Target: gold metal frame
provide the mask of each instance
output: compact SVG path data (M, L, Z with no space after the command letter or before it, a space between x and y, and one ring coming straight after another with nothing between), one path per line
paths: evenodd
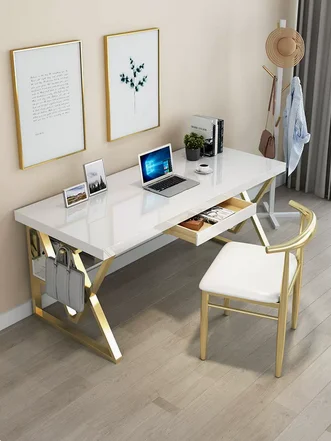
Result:
M86 139L85 120L84 97L83 63L82 45L82 41L78 40L73 40L64 42L48 44L11 50L10 52L11 66L13 89L14 103L16 124L16 128L18 144L19 161L20 169L25 170L34 167L56 160L76 154L86 150ZM67 44L79 43L80 49L81 80L82 104L83 131L84 139L84 148L78 151L74 152L54 158L44 161L28 166L24 166L23 148L21 128L20 110L19 101L17 82L17 76L15 64L15 54L20 52L56 46L69 45Z
M122 356L112 331L97 297L97 293L103 281L114 258L114 256L102 262L100 267L93 282L90 279L80 256L80 250L73 250L73 259L76 267L85 274L85 291L87 300L84 311L79 313L68 307L64 306L66 314L68 318L68 322L63 321L42 309L41 287L46 283L34 275L32 270L31 247L30 231L36 231L27 226L27 238L28 256L30 272L30 279L32 298L33 312L40 318L91 349L100 355L113 362L117 363L121 360ZM82 332L74 328L70 323L77 324L87 310L89 305L102 334L105 340L105 345L91 338ZM46 257L55 257L55 252L49 236L41 232L37 232L42 247L45 253Z
M246 201L246 202L250 202L258 204L262 199L264 195L275 178L275 177L265 181L261 188L253 200L250 199L247 191L242 192L241 195L242 199ZM269 242L257 214L256 214L251 217L250 218L253 224L257 234L263 246L269 246ZM231 229L230 232L235 234L239 232L248 220L248 218ZM231 240L221 236L217 236L211 240L218 242L231 242Z
M301 214L301 218L299 235L289 241L279 245L270 246L266 246L266 253L284 253L284 261L282 283L279 303L268 303L256 301L248 301L239 297L232 297L222 294L218 294L202 291L201 304L200 346L200 359L205 360L207 356L208 324L208 311L210 307L224 310L226 315L231 311L237 312L278 321L277 336L275 377L280 377L282 373L285 343L286 328L288 304L288 299L293 290L292 311L292 329L297 329L299 309L301 285L302 281L303 259L304 247L313 236L316 229L316 216L312 211L300 204L294 201L290 201L289 205L298 210ZM230 300L242 301L268 307L272 307L278 310L277 316L259 313L248 310L230 307ZM297 268L291 282L289 279L289 252L296 250ZM224 298L224 305L212 303L208 300L212 296Z
M105 71L106 104L107 130L107 141L110 142L116 141L136 134L141 133L160 127L160 32L159 28L149 28L147 29L139 30L114 34L111 34L104 36L104 49ZM109 69L108 38L128 35L140 33L145 32L149 32L152 31L158 31L158 125L150 128L114 139L111 138L111 101L110 84Z

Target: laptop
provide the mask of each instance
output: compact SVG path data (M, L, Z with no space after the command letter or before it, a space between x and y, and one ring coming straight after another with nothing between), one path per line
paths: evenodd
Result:
M138 155L140 169L143 188L147 190L161 195L166 197L170 197L187 190L195 186L199 185L199 182L173 173L173 162L171 144L168 144L152 150Z

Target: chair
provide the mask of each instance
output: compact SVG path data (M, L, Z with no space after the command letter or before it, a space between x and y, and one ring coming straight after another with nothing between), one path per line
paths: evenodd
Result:
M201 359L205 361L207 353L208 327L208 315L209 307L225 310L225 315L232 311L270 319L278 321L277 336L275 377L281 377L284 353L286 328L289 295L293 292L292 323L292 330L297 328L302 277L304 247L314 234L316 227L316 215L309 209L294 201L290 201L289 205L298 210L301 214L300 231L298 236L283 244L265 247L256 245L234 242L227 243L219 253L205 274L199 285L202 292L201 307L200 342ZM277 316L230 307L230 300L242 301L274 308L278 311ZM224 298L223 305L210 302L212 296ZM290 252L296 250L296 255Z

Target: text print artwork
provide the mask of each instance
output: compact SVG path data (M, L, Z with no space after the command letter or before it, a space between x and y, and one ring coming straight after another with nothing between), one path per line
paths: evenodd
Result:
M69 114L70 112L70 101L69 78L68 70L63 70L61 71L52 72L30 77L30 81L32 100L32 113L33 123Z

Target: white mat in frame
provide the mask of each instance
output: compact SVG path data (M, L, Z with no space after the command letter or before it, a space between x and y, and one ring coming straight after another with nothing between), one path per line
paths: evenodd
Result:
M109 142L132 134L152 129L160 125L159 68L159 29L153 28L144 30L104 36L105 48L107 115L107 136Z

